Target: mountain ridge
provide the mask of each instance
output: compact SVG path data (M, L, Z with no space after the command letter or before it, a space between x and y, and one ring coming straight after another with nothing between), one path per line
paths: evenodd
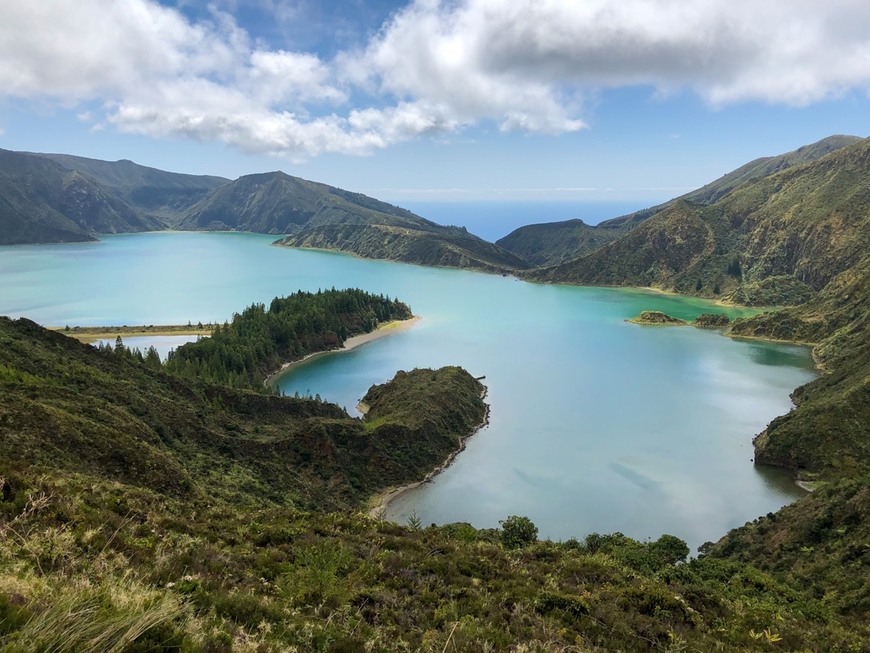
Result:
M765 176L756 176L733 187L711 204L699 204L686 199L675 199L608 243L563 263L530 271L523 276L534 281L599 285L651 286L691 295L739 299L744 303L767 304L800 303L819 291L839 273L858 263L868 245L866 236L870 222L870 139L861 139L809 161L788 166ZM784 278L779 287L770 279ZM775 297L776 286L784 295ZM800 301L790 301L792 292Z
M123 160L111 162L63 154L20 153L3 150L0 157L0 244L90 241L101 233L137 232L167 229L190 230L230 230L292 236L279 244L350 252L359 256L438 266L463 267L501 273L528 267L522 259L457 227L443 226L397 206L358 193L295 177L279 171L246 175L235 180L167 172Z
M835 151L861 141L860 136L834 135L784 154L758 158L697 189L657 205L626 215L603 221L596 225L577 224L576 220L527 225L519 228L495 242L538 266L549 266L564 262L590 252L616 239L640 225L653 216L666 210L673 205L682 202L707 206L727 196L738 187L780 171L814 161Z

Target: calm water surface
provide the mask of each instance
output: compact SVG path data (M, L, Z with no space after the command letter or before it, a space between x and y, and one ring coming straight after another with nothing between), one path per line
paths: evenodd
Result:
M0 247L0 315L25 316L45 325L181 324L223 320L253 302L261 302L302 289L354 286L406 300L423 319L414 327L349 352L312 359L279 380L285 393L318 394L352 411L369 386L387 380L399 369L457 364L486 379L491 425L470 439L466 451L435 481L407 494L391 506L389 517L401 521L414 512L428 522L466 521L489 528L511 514L529 515L546 538L561 539L617 530L641 539L669 532L687 540L692 547L719 537L729 528L781 507L800 494L785 474L753 467L751 439L774 417L790 410L789 392L814 377L809 352L801 347L732 341L714 332L688 328L640 327L623 322L643 309L657 309L688 319L711 308L706 302L637 291L534 285L505 277L357 259L344 255L270 247L271 237L251 234L158 233L112 236L94 244Z

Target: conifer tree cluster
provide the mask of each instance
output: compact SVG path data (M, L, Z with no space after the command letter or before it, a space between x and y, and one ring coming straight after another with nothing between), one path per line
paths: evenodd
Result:
M166 364L168 370L181 376L238 387L268 391L264 386L265 379L285 362L297 360L309 354L341 347L349 337L373 331L379 324L393 320L411 318L411 310L406 304L382 295L375 295L359 289L337 290L333 288L312 293L300 291L286 297L273 299L268 308L262 303L252 304L241 313L234 314L231 321L217 327L211 337L181 346L169 355Z

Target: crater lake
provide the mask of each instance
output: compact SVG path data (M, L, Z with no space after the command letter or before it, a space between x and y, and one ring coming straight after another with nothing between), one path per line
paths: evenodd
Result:
M181 324L227 320L247 306L302 289L357 287L404 300L422 319L412 327L347 352L320 356L292 368L277 381L284 393L317 394L357 414L355 406L370 385L390 379L397 370L458 364L485 381L491 411L489 425L467 441L467 447L446 471L390 503L387 516L400 522L415 514L424 524L467 521L478 527L494 527L508 515L527 515L539 526L541 537L559 539L617 531L642 540L670 533L686 540L692 548L793 500L801 493L785 472L754 466L752 440L773 418L791 409L790 391L815 377L809 349L781 344L731 340L717 332L686 327L644 327L624 322L643 310L659 310L687 320L712 309L738 316L744 311L650 291L529 284L509 277L360 259L340 254L273 247L274 236L232 233L149 233L105 236L97 243L0 247L0 314L28 318L47 326Z

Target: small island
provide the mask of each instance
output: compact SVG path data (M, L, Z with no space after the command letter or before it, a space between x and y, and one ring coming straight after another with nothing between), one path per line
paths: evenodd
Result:
M682 326L688 325L687 321L676 318L659 311L642 311L639 315L626 321L630 323L644 325L659 325Z
M658 326L686 326L688 325L700 328L726 328L731 324L731 320L727 315L718 313L704 313L699 315L691 322L671 316L661 311L648 310L643 311L634 318L628 319L627 322L635 324Z

